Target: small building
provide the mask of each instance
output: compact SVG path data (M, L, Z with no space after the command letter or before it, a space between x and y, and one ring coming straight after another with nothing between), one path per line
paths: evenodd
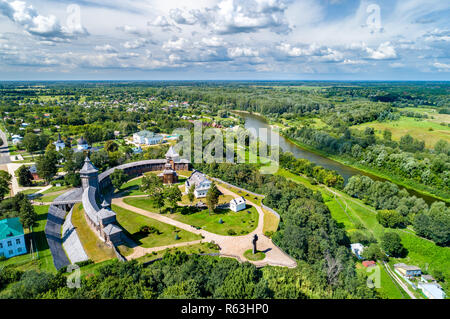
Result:
M142 148L139 146L138 147L132 148L133 153L135 154L139 154L143 152Z
M231 200L229 204L232 211L237 212L242 210L246 208L246 201L244 197L239 197Z
M153 145L157 144L161 142L163 138L163 136L146 130L143 130L134 134L133 135L133 139L134 143L138 144Z
M65 148L65 144L63 140L62 141L61 136L59 132L58 135L58 139L57 141L53 143L55 145L56 149L56 151L60 151L64 149Z
M369 267L372 267L376 265L376 262L371 260L369 261L364 261L363 260L362 265L367 268Z
M25 254L27 252L25 243L23 227L18 217L0 220L0 257L3 256L7 258L13 257L19 255Z
M38 174L36 165L34 163L33 165L29 167L29 170L33 178L33 180L39 180L40 178Z
M173 184L178 183L178 175L175 170L175 162L179 160L179 154L175 152L174 148L171 146L166 154L165 153L166 159L166 164L165 164L163 172L158 175L162 180L164 184Z
M430 299L445 299L446 296L445 293L440 286L436 283L427 283L419 282L418 284L418 288L421 289L425 296Z
M80 151L89 150L90 146L89 148L88 142L83 138L85 137L80 137L82 138L78 139L77 144L77 151Z
M206 195L212 183L211 181L207 179L206 175L198 171L196 169L186 181L185 184L185 192L187 193L192 185L195 187L194 192L195 197L198 198L206 197Z
M23 137L22 137L19 135L14 135L11 137L13 145L16 145L22 142L23 141Z
M421 274L421 270L419 267L403 264L405 263L394 264L394 269L402 275L408 278L413 277L420 276Z
M364 246L360 243L355 243L350 245L351 246L351 250L353 254L355 254L358 259L363 259L361 255L364 249Z

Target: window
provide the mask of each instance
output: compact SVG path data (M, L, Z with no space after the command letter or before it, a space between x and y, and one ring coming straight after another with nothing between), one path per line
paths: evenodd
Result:
M22 248L20 246L17 250L19 253L22 252Z
M16 244L20 244L21 243L20 238L18 239L16 239Z
M10 241L7 242L8 247L11 247L12 246L12 242Z
M9 250L9 255L12 255L13 254L13 250Z
M3 244L1 242L0 244L0 249L4 248L3 247Z

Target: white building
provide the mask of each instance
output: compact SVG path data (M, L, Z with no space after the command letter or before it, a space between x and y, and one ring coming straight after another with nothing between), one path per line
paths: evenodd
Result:
M230 201L230 209L235 212L241 211L242 210L246 208L246 201L244 197L238 197L240 198L235 198Z
M361 256L362 253L364 249L364 246L360 243L355 243L350 245L351 247L351 251L356 255L358 259L364 259Z
M14 135L11 137L13 145L17 145L17 144L22 142L23 139L24 138L19 135Z
M194 194L196 198L206 197L206 195L212 183L211 181L207 179L206 175L200 172L195 170L190 177L186 180L185 185L185 189L186 193L187 193L192 185L196 185L195 186Z
M55 145L56 149L56 151L60 151L64 149L65 148L65 144L64 141L62 141L60 133L58 135L58 139L57 141L53 143Z
M8 258L23 254L27 252L25 244L23 228L18 217L0 220L0 256L4 256Z
M133 139L134 143L139 144L153 145L157 144L161 142L163 138L164 137L156 133L145 130L141 131L133 134Z
M419 282L418 284L418 288L421 289L425 296L430 299L445 299L445 293L437 283L427 283Z

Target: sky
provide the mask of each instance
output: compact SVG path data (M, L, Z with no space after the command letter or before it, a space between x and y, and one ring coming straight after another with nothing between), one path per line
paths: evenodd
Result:
M446 80L450 80L450 1L446 0L187 0L180 1L167 0L0 0L0 80Z

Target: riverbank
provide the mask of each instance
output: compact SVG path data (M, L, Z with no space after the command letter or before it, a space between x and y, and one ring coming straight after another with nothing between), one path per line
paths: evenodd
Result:
M387 175L384 173L363 165L349 161L349 160L339 156L331 155L327 153L314 148L309 145L305 144L293 139L288 137L281 131L281 135L286 139L298 147L316 154L327 158L360 171L377 177L381 179L384 179L397 185L405 189L412 195L418 195L421 197L427 197L431 198L425 202L436 201L443 201L450 205L450 199L435 194L423 189L424 186L409 180L405 181L398 178Z
M346 182L352 175L364 175L379 181L389 181L407 190L410 194L423 199L429 205L436 201L442 201L448 204L450 203L450 199L446 197L434 194L430 190L430 188L426 189L424 185L416 183L410 180L403 180L397 177L393 177L377 170L358 164L360 163L351 162L347 159L337 156L328 154L311 146L285 136L281 128L279 134L279 145L283 150L291 152L298 158L304 158L318 165L328 169L335 170L345 178ZM268 120L260 114L240 111L235 111L236 115L240 116L246 120L246 127L256 128L265 127L269 130L273 125L277 125L275 121L270 121L270 126Z

